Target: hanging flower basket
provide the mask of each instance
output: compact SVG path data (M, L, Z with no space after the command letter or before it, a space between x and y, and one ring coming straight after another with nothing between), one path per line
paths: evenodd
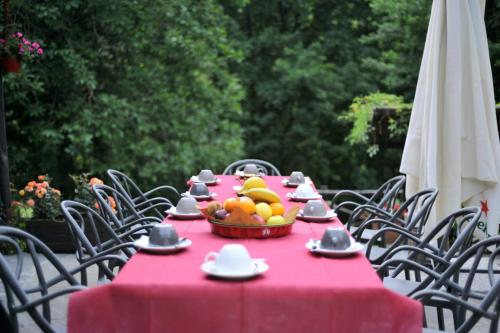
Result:
M17 58L11 57L7 58L1 59L1 64L3 68L6 73L19 73L21 70L21 63Z

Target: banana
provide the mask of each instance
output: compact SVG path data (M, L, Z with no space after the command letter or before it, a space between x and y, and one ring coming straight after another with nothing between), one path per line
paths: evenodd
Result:
M251 177L246 180L243 185L242 190L248 190L252 188L267 188L267 184L266 183L262 178L258 177Z
M254 188L246 190L239 192L242 194L251 198L252 200L257 201L264 201L270 203L281 203L281 200L278 194L275 193L275 192L268 189L262 188Z

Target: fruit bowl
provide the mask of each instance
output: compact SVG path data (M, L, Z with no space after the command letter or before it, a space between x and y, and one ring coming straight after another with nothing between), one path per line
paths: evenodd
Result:
M264 224L260 223L251 216L238 207L232 209L231 214L222 219L216 218L216 214L211 213L214 210L207 207L200 209L210 224L212 233L223 237L236 238L273 238L282 237L290 234L299 209L298 205L289 210L282 219L286 223L278 224Z
M258 226L227 224L214 219L207 219L211 226L212 233L223 237L234 238L258 238L258 239L282 237L291 233L294 222L280 225L258 225Z

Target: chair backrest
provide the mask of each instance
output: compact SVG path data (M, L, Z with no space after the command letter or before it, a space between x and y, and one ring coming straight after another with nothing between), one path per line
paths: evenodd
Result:
M498 332L498 322L500 314L500 272L495 267L500 259L500 236L496 236L479 242L469 248L464 252L442 273L440 277L426 289L414 294L412 297L420 300L425 304L434 297L447 300L453 303L456 308L456 332L461 333L470 332L481 318L489 319L491 321L490 332ZM480 290L474 287L474 281L477 281L478 274L483 274L487 274L488 278L485 286ZM465 269L468 272L464 279L457 280L456 276ZM479 265L482 260L486 265L486 269L481 269Z
M137 198L141 198L146 201L147 199L143 192L138 186L130 177L123 173L119 171L112 169L108 169L107 173L112 182L112 186L125 196L132 202Z
M225 168L223 175L231 175L238 171L242 171L247 164L254 164L258 167L259 171L265 175L276 176L281 176L281 174L277 168L269 162L257 159L243 159L245 160L240 160L232 163Z
M26 311L44 332L55 332L51 325L50 296L67 293L83 289L85 287L80 285L48 247L35 237L24 231L13 227L0 226L0 246L5 252L14 254L8 261L4 254L0 252L0 276L6 292L7 300L7 310L12 326L17 327L17 313ZM51 291L50 288L61 281L65 281L71 285L64 290ZM23 276L35 277L35 281L30 283ZM55 274L45 272L50 265ZM34 274L26 271L34 267ZM25 244L26 248L24 253L22 244ZM44 267L42 267L41 261L44 261ZM28 260L31 265L25 264Z
M469 207L458 210L445 218L437 225L430 232L416 247L425 250L431 250L436 255L443 259L448 263L453 258L461 255L470 245L472 241L474 231L478 224L481 214L481 210L477 207ZM392 277L397 277L399 273L407 268L407 263L402 263L395 268L390 275ZM442 272L448 267L436 262L432 269L437 272ZM433 281L432 277L429 277L420 283L419 289L424 288ZM410 253L407 259L412 260L418 260L418 252L415 251ZM453 235L455 238L453 244L449 247L449 240Z
M437 189L430 188L418 192L405 201L395 213L393 218L389 219L394 222L397 221L401 222L404 221L404 227L408 230L419 236L423 234L425 226L438 193Z
M61 203L61 209L69 226L77 251L77 258L82 264L85 260L85 256L94 257L106 250L114 246L125 243L114 230L112 226L112 222L105 220L96 210L76 201L66 200ZM133 253L130 249L123 248L119 250L128 257L132 257ZM103 264L101 268L109 278L113 278L113 274Z
M383 218L391 222L397 223L414 234L419 237L423 234L424 228L438 193L437 189L430 188L418 192L405 201L395 212L389 214L392 216L388 218L384 217ZM380 217L376 211L366 214L364 210L357 208L357 211L352 214L347 223L348 225L353 224L353 222L366 221L375 218ZM360 206L361 209L364 206Z
M95 184L92 188L97 200L100 213L105 220L112 222L112 227L115 229L122 227L128 221L134 219L138 219L142 217L137 210L132 202L123 194L119 191L109 186L101 184Z
M386 210L390 211L394 209L398 196L404 185L406 179L404 175L400 175L392 178L388 180L382 185L378 188L376 192L371 196L369 200L366 204L373 204L380 208L386 208Z

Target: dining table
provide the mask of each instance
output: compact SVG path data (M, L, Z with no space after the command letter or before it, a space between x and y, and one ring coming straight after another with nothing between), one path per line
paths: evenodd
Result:
M362 251L351 256L335 258L325 257L309 251L304 245L311 239L320 239L328 226L344 226L337 217L328 222L313 223L296 220L289 235L277 238L254 239L226 238L212 233L210 223L205 219L181 220L165 217L164 222L173 225L180 237L186 237L192 241L191 246L175 254L155 254L139 251L132 256L111 283L73 293L70 297L68 308L68 332L74 333L103 332L132 332L136 333L175 332L191 333L200 332L242 333L261 332L309 332L314 333L339 332L343 333L356 332L392 332L413 333L422 332L423 310L421 303L386 289ZM245 280L226 280L209 276L200 269L208 252L220 250L226 244L243 244L253 258L264 258L270 269L261 275ZM279 195L287 212L296 205L303 207L304 203L290 201L285 194L295 190L283 184L284 176L262 176L269 188ZM222 202L227 198L237 196L233 186L239 186L243 183L239 177L218 175L220 182L208 188L218 195L215 199Z

